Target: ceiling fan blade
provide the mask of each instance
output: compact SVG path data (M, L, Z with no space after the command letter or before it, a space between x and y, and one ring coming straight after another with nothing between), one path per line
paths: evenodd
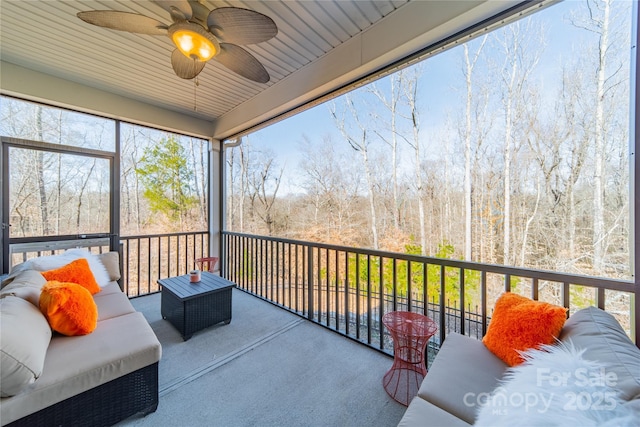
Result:
M171 58L171 63L174 71L178 77L185 79L192 79L196 77L203 69L207 62L202 62L186 57L179 49L175 49L172 53Z
M270 76L262 64L252 55L244 49L237 45L226 43L220 43L221 51L215 58L227 68L244 77L259 83L266 83L270 80Z
M237 44L254 44L266 41L274 37L278 32L277 27L273 20L267 16L252 10L232 7L223 7L212 10L207 19L207 25L209 29L216 37L225 42Z
M189 0L151 0L160 6L171 14L173 21L180 20L187 20L191 19L193 13L192 8L188 1Z
M95 10L93 11L85 11L77 13L77 17L90 24L111 29L135 33L154 35L166 35L168 26L161 22L149 17L142 15L133 13L107 10Z

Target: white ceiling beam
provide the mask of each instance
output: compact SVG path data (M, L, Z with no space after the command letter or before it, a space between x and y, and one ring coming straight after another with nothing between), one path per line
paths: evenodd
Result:
M123 120L129 122L173 132L210 139L213 131L212 122L159 107L63 79L6 62L0 62L0 93L33 101L40 102L110 118Z

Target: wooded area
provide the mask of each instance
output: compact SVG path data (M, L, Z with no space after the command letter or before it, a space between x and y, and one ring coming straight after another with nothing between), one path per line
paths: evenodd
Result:
M2 114L2 135L35 142L25 146L14 146L9 148L11 237L73 235L109 232L110 158L97 155L52 152L39 146L38 142L96 150L110 155L115 152L115 121L3 97L0 110ZM121 123L121 175L121 235L202 230L207 230L208 141L169 133L139 126Z
M630 278L629 223L629 98L631 2L596 0L556 5L351 92L317 108L331 116L334 127L323 134L282 134L282 139L297 139L300 159L296 165L285 164L272 147L262 143L260 131L245 137L243 144L227 151L228 181L228 226L231 230L435 256L444 245L453 247L452 258L616 278ZM438 61L454 65L444 77Z

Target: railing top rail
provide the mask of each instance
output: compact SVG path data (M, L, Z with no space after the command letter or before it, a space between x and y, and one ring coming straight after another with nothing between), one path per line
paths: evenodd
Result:
M603 287L607 289L635 293L635 285L633 281L606 278L556 272L490 264L468 261L464 261L384 251L362 248L358 248L315 242L304 241L292 239L227 231L222 231L223 235L242 237L291 244L308 247L310 246L319 248L385 258L389 258L419 263L439 265L467 270L473 270L482 271L515 277L535 278L539 280L595 287Z
M10 253L17 253L30 252L58 250L82 247L109 246L109 237L102 237L100 238L90 238L48 241L13 243L11 243L9 249Z

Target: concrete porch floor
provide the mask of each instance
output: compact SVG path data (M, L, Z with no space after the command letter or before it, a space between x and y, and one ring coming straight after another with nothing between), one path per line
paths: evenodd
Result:
M220 324L196 333L186 343L170 323L160 317L160 293L132 299L133 306L144 314L162 344L163 352L159 367L160 402L157 411L145 417L133 417L118 424L124 426L396 426L406 409L387 395L382 386L382 377L392 364L391 358L239 290L233 289L232 322L228 325Z

